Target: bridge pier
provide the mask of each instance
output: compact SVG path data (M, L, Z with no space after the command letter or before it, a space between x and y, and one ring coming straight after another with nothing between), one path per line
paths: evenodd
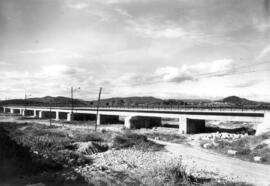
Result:
M37 110L33 110L33 117L36 118L37 116Z
M55 120L58 121L60 120L59 113L60 112L55 112L56 114Z
M73 121L73 114L72 113L68 113L67 116L67 121Z
M161 117L157 117L135 116L126 116L124 124L125 128L130 129L134 129L147 128L151 128L157 126L161 126Z
M4 113L7 113L8 112L8 108L6 107L4 107Z
M187 118L183 116L180 116L179 119L179 130L181 134L186 134L187 132Z
M258 135L262 134L266 132L269 132L270 130L270 112L265 112L264 114L264 118L263 122L258 124L255 135L257 136Z
M10 113L13 114L14 114L14 109L10 109Z
M44 111L39 111L38 119L39 118L43 118L43 115Z
M132 116L129 116L125 117L124 121L124 125L126 129L131 129L131 120Z
M27 110L23 109L22 114L22 116L26 116L26 111Z
M185 134L200 133L205 131L205 120L197 119L190 119L184 116L180 116L182 117L179 117L179 130L181 134Z

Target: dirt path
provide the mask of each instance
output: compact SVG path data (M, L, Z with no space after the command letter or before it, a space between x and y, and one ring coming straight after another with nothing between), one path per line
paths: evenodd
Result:
M193 173L198 174L201 176L209 176L219 178L223 178L228 180L233 181L245 182L260 186L270 186L270 166L268 165L259 164L240 160L235 158L231 158L220 154L213 153L203 149L198 148L194 148L186 145L172 143L156 140L151 140L159 144L165 145L165 148L170 152L174 154L181 155L183 158L183 164L186 166L187 170ZM203 175L199 172L205 172Z

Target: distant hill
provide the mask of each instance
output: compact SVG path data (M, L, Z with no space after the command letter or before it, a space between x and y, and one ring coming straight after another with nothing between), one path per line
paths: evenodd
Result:
M240 106L244 105L251 106L270 106L270 103L253 101L235 96L230 96L225 98L221 100L213 101L205 99L182 99L184 100L176 99L161 99L149 96L151 97L118 97L103 99L101 99L100 104L101 107L111 106L130 107L141 107L139 106L146 107L146 106L153 107L165 107L189 105L207 106L213 103L223 105L227 105ZM52 106L70 106L72 101L71 98L58 96L59 97L55 97L47 96L46 97L36 98L31 98L27 99L26 104L28 105L43 106L47 106L51 103ZM95 100L91 101L87 101L79 99L73 99L74 106L97 106L97 101ZM0 102L1 105L25 105L25 99L11 99L13 100L1 101Z
M187 104L183 101L174 99L167 99L165 100L153 97L126 97L124 98L118 97L115 98L101 99L100 104L100 106L135 106L133 107L140 106L165 106L178 105L182 105ZM47 97L35 98L28 98L26 102L27 105L48 106L51 102L52 106L70 106L71 104L71 98L63 97L55 97L45 96ZM89 101L82 100L78 99L74 99L73 102L74 102L74 106L96 106L97 104L97 100ZM13 100L1 101L0 100L0 104L5 105L5 104L12 105L24 105L26 100L22 99L11 99Z
M165 100L153 97L128 97L124 98L119 97L115 98L102 99L100 103L101 106L157 106L176 105L182 105L186 103L182 101L174 99L167 99ZM92 101L91 100L90 105L96 105L97 103L97 101Z
M264 102L254 101L243 98L242 98L235 96L231 96L227 97L221 100L218 100L218 102L229 103L227 104L236 105L251 105L255 106L266 105L270 105L270 103Z
M45 96L47 97L35 98L29 98L26 100L26 104L28 105L43 106L49 106L51 102L52 107L53 106L67 106L71 105L71 98L63 97L57 97ZM0 101L0 104L5 105L23 105L25 104L25 100L23 99L10 99L12 100ZM73 101L74 105L79 106L88 106L88 102L83 100L75 99Z

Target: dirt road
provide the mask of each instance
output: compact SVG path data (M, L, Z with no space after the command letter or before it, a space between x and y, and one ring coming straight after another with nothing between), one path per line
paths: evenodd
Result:
M165 148L170 152L174 154L181 155L183 158L183 163L186 167L187 171L189 171L194 174L201 176L209 176L217 178L223 178L232 181L245 182L260 186L270 186L270 165L266 165L260 164L244 161L234 158L228 157L224 155L218 154L202 149L198 148L194 148L186 145L166 142L161 141L157 140L151 140L159 144L165 145ZM206 172L203 175L202 172Z

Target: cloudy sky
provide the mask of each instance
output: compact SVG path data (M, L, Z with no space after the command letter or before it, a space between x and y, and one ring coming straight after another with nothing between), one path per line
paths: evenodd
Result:
M103 97L126 96L154 96L162 98L206 98L215 99L231 95L235 95L252 99L270 101L270 31L269 4L268 0L131 0L0 0L0 99L9 98L23 98L25 91L35 97L50 95L55 96L69 96L70 86L82 88L76 93L76 97L89 100L97 97L99 87L103 87Z

